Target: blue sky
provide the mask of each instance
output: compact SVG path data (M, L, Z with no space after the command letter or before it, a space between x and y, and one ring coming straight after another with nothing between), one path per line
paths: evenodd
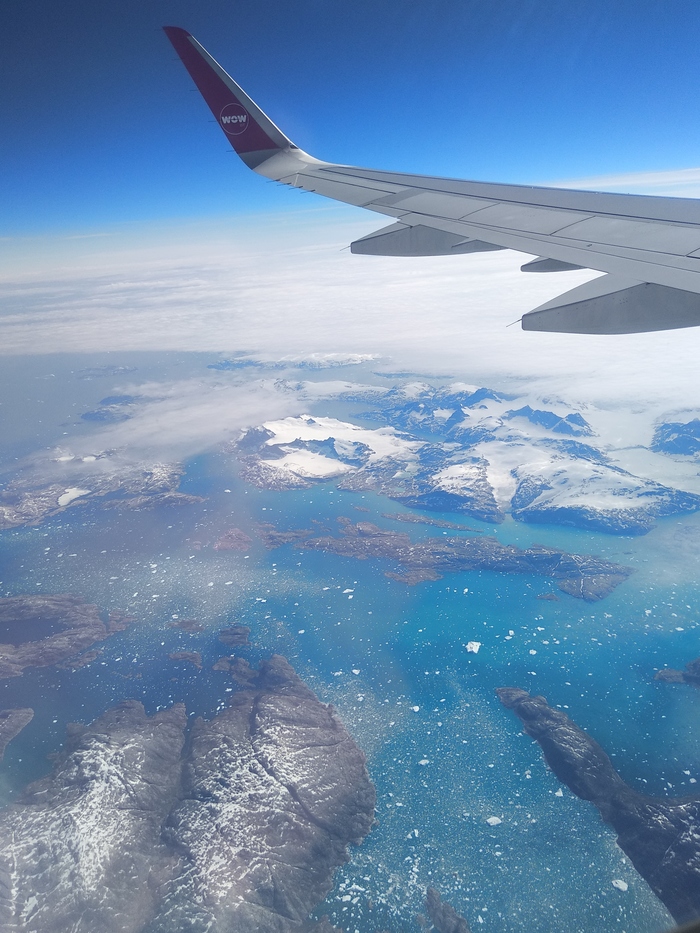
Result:
M518 268L529 257L509 251L414 260L352 256L347 244L387 223L375 214L265 182L236 158L162 31L163 24L190 30L298 145L322 159L381 168L506 182L541 183L583 179L602 187L665 193L679 177L700 196L700 119L696 116L700 69L700 3L656 0L359 0L354 1L190 0L23 0L0 9L3 50L0 67L0 356L147 351L227 355L244 351L264 360L374 357L393 372L408 370L568 400L573 406L634 406L643 424L634 437L651 437L653 419L686 420L698 416L700 329L611 337L527 333L510 325L535 307L590 278L589 270L525 276ZM157 391L179 405L166 428L193 453L219 441L224 421L215 385L186 382ZM163 424L143 428L148 443L164 436ZM264 393L251 424L268 418Z
M4 5L0 20L3 38L0 155L0 236L94 230L106 225L296 210L315 199L269 185L238 164L159 27L178 24L190 30L301 147L322 158L376 167L490 180L541 183L603 175L678 169L700 165L700 123L696 98L700 80L700 6L697 2L537 0L358 0L354 2L254 0L125 0L119 2L26 0Z

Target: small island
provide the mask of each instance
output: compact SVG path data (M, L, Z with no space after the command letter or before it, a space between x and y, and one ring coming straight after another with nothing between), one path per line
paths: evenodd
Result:
M697 658L687 663L684 670L677 670L669 668L665 668L658 671L655 676L655 680L667 683L684 683L700 689L700 658Z
M247 551L253 543L252 539L243 531L238 528L232 528L227 531L214 543L214 550L222 550Z
M196 651L175 651L168 654L169 660L177 662L186 662L191 664L198 670L202 670L202 657L200 652Z
M222 630L218 634L218 640L227 647L250 647L249 637L250 633L250 627L243 625L234 624Z

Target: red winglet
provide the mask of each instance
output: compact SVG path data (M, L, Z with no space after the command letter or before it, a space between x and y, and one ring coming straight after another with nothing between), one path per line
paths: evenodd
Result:
M275 153L292 145L287 138L193 37L185 30L179 27L165 26L164 30L176 51L233 148L250 167L254 167Z

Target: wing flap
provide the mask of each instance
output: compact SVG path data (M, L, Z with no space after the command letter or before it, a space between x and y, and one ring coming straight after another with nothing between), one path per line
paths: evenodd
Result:
M351 252L364 255L409 257L450 255L498 250L503 248L482 241L467 239L457 234L421 225L410 226L400 223L396 223L382 229L351 243Z
M580 270L585 267L571 263L564 262L546 257L538 257L538 258L522 265L519 271L526 272L535 272L539 273Z
M680 328L700 325L700 295L669 287L648 283L641 283L611 275L604 275L569 291L523 316L522 330L583 334L628 334Z

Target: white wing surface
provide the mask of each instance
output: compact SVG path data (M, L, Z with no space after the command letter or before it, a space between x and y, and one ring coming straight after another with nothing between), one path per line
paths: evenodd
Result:
M427 256L457 254L511 248L537 257L520 268L528 272L550 272L576 268L594 269L607 274L570 291L523 316L522 327L527 330L605 334L642 332L700 325L700 200L641 196L466 181L365 169L319 161L294 145L187 31L174 26L164 30L235 151L250 168L267 178L385 215L392 223L350 245L354 253L389 256Z

